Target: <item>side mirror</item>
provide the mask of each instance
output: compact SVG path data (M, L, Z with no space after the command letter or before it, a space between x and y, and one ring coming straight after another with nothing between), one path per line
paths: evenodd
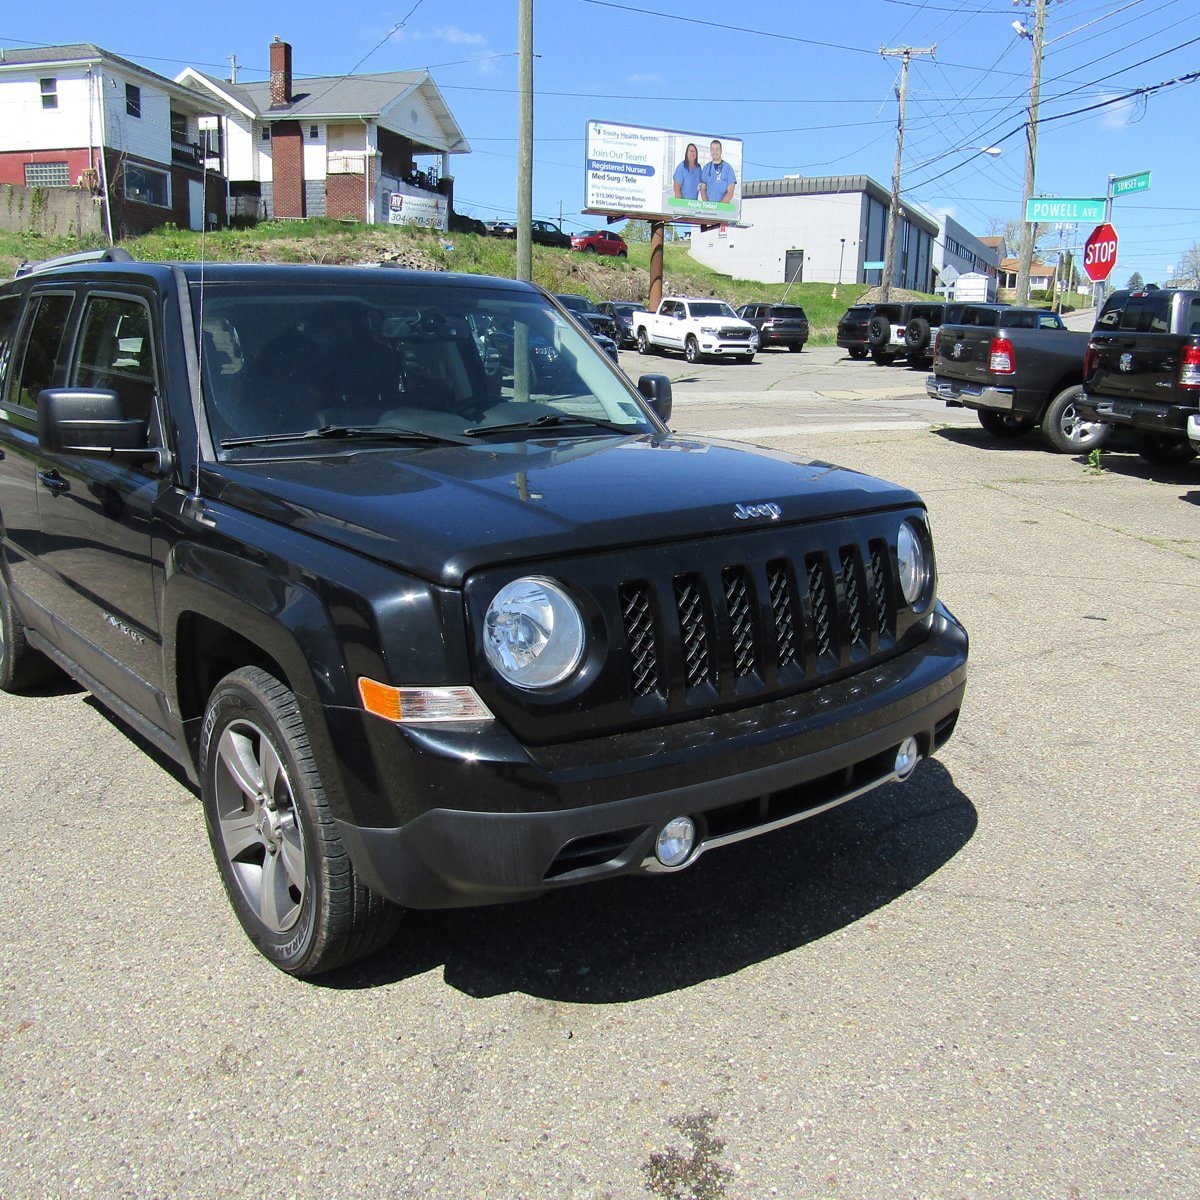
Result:
M148 447L147 423L142 420L124 417L122 402L116 392L105 389L74 388L70 389L47 389L39 393L37 401L39 445L52 453L97 457L121 458L131 462L159 461L161 456L158 449Z
M640 376L637 383L638 390L645 399L651 410L664 425L670 421L673 405L671 381L667 375L655 374Z

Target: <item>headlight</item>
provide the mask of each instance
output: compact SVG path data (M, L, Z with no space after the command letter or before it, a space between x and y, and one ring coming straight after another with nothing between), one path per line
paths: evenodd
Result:
M582 618L577 607L560 585L545 577L524 577L506 585L493 598L485 614L483 633L485 654L488 661L501 677L515 686L527 689L547 688L564 680L575 671L583 657L585 640Z
M898 567L901 587L905 600L912 608L920 610L928 601L932 583L932 557L921 534L912 520L905 520L900 527L897 540Z

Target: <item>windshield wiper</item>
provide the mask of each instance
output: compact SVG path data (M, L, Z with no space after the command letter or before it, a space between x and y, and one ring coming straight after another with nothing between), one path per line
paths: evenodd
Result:
M508 423L476 426L464 430L464 435L475 436L499 432L510 432L568 426L583 426L603 429L626 435L640 434L647 431L638 425L622 424L600 418L560 413L548 413L529 420Z
M444 434L438 434L386 425L367 426L327 425L315 429L283 433L243 436L221 441L222 450L242 446L286 443L317 439L363 439L424 442L442 444L472 445L470 438Z

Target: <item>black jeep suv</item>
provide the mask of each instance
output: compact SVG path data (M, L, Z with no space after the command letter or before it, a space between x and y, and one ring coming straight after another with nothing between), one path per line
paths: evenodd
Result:
M199 789L215 860L241 926L266 957L285 971L308 976L369 953L393 933L400 909L493 903L630 872L675 872L714 848L798 821L909 774L951 736L965 692L967 635L940 602L927 511L913 491L818 461L669 432L670 381L656 374L632 384L542 290L512 280L379 269L122 261L46 266L0 288L0 688L21 690L56 664L179 765Z

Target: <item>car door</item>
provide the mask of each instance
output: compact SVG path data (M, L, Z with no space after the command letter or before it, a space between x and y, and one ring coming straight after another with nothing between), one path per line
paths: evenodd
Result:
M38 507L38 477L43 465L37 434L36 396L42 389L62 382L63 360L75 297L73 289L47 289L30 297L20 320L21 298L17 293L0 300L0 342L0 532L5 580L17 595L26 624L48 635L52 634L50 611L45 605L44 576L40 566L40 529Z
M165 484L156 464L105 457L43 451L37 490L45 602L55 616L59 643L83 668L122 699L161 724L157 707L161 676L161 642L158 605L161 574L152 563L152 521L154 506ZM77 327L64 374L66 386L112 390L121 398L125 417L146 420L150 445L160 445L162 424L158 408L162 367L153 294L139 289L116 291L94 288L82 296Z

